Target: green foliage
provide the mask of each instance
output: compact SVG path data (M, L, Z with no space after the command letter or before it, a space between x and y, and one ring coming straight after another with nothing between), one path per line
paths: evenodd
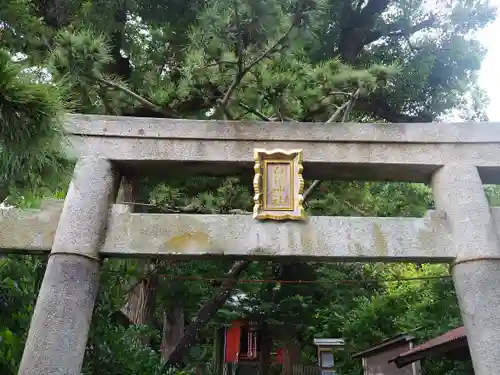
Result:
M61 98L62 93L58 86L44 83L37 82L33 74L24 68L22 64L13 62L9 53L0 49L0 117L2 124L0 131L0 187L4 189L17 190L23 192L37 190L40 194L40 188L55 188L61 183L61 177L68 174L70 164L61 153L62 137L61 118L64 109ZM4 200L6 195L0 194L0 201Z
M48 137L52 137L57 125L55 121L61 113L60 99L56 91L49 88L45 85L36 83L28 74L23 74L21 66L12 62L11 57L6 51L0 51L0 75L2 79L0 88L1 98L1 112L3 127L1 140L4 146L9 148L19 146L24 147L35 141L44 140Z
M34 307L36 297L36 293L43 274L43 264L39 259L35 259L31 257L12 257L8 258L0 258L0 370L1 374L16 374L24 346L26 336L29 326Z
M392 216L422 217L431 206L432 202L430 187L422 184L392 183L354 182L337 182L324 182L309 200L309 210L312 215L343 216L377 216L381 217Z
M88 342L89 343L85 358L85 363L82 373L85 375L95 374L98 368L100 372L115 374L121 374L125 373L133 375L150 374L157 375L161 375L161 361L156 351L146 345L140 340L146 335L150 336L156 334L149 327L133 325L127 328L119 326L110 322L108 307L104 301L99 301L98 307L94 313L94 322L99 322L99 324L94 324ZM113 306L119 309L121 306ZM102 292L100 297L103 297Z
M253 206L253 200L251 187L248 183L247 186L241 185L238 178L232 177L223 179L217 178L197 178L195 177L188 180L171 181L167 184L159 184L154 187L150 194L150 203L158 207L162 207L166 210L181 206L185 210L201 212L227 213L233 209L238 209L250 211Z

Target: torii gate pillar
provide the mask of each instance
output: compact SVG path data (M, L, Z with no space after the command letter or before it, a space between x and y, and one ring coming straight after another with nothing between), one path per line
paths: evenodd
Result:
M96 157L83 157L77 163L69 188L55 236L53 246L39 293L18 375L80 375L93 309L99 283L99 249L104 238L105 230L109 207L116 195L116 178L110 161Z
M498 372L500 365L500 245L489 206L477 168L470 164L447 164L434 174L432 183L437 208L444 211L451 230L456 257L452 272L458 299L465 327L474 369L476 375L490 375Z

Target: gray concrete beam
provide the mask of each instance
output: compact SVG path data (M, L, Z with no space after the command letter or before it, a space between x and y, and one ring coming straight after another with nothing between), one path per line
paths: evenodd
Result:
M372 218L350 217L311 217L304 223L287 222L283 223L255 221L251 215L134 214L128 212L128 205L114 205L110 216L105 243L100 254L111 257L149 257L204 258L223 255L256 259L273 256L283 258L299 258L303 260L356 261L380 260L385 261L452 261L453 255L448 227L444 220L433 213L424 218ZM63 203L50 203L44 210L20 215L13 213L0 216L0 245L3 252L49 252ZM495 209L496 214L500 217L500 209Z
M165 175L165 171L181 165L186 173L227 175L241 173L252 174L253 148L264 148L303 149L304 161L304 175L306 179L371 180L382 180L428 182L433 173L442 165L452 162L465 161L479 167L484 183L500 183L500 124L483 123L465 124L345 124L323 125L319 123L297 123L233 122L139 118L108 116L74 115L68 117L66 129L70 137L70 146L74 155L96 154L114 161L128 173L151 174L157 173Z

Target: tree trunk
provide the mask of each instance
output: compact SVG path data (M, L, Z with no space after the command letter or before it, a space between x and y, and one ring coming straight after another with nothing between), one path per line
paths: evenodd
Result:
M291 337L285 333L285 336L282 341L283 355L283 366L282 375L293 375L293 366L299 364L301 359L301 350L299 344Z
M151 327L154 325L154 314L156 299L156 291L158 284L158 277L153 270L155 266L154 264L150 264L145 267L151 274L139 282L129 293L127 302L121 311L127 316L131 324L144 325ZM144 338L143 342L146 344L149 343L149 338Z
M178 364L195 341L197 332L206 325L217 311L227 300L231 295L231 293L236 283L236 279L249 264L249 261L236 261L225 276L233 280L224 281L216 294L210 300L206 302L198 312L196 316L188 327L172 352L165 366Z
M144 325L151 327L154 325L154 314L156 299L156 291L158 284L158 276L156 273L156 264L147 261L143 268L147 276L138 282L129 292L128 299L125 305L121 310L124 315L126 315L131 324ZM124 177L121 182L117 200L119 202L127 202L131 207L131 211L134 212L134 204L138 192L137 186L135 181ZM142 342L149 344L149 337L144 337Z
M376 23L377 17L386 10L389 4L389 0L369 0L363 9L353 9L350 2L345 2L342 9L342 21L340 27L339 53L342 61L353 65L367 43L373 41L368 37L371 33Z
M184 311L182 307L174 307L173 309L164 312L163 323L163 328L161 344L161 355L163 360L167 361L170 355L183 335L184 333Z

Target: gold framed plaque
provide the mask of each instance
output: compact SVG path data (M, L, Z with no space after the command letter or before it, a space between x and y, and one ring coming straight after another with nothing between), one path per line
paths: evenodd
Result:
M261 220L305 220L305 214L303 206L303 195L304 181L302 175L303 168L302 161L302 150L288 150L276 149L272 150L258 149L254 149L254 172L255 172L253 184L254 188L254 219Z

